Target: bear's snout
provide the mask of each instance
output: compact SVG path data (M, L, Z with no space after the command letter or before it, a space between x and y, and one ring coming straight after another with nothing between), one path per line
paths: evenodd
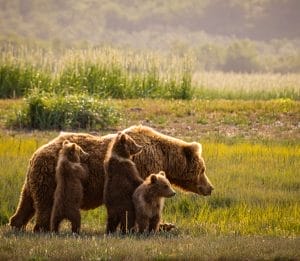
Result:
M176 195L176 192L173 190L172 189L168 195L168 197L172 197Z
M211 185L204 186L200 185L199 187L198 185L199 194L204 195L202 196L207 196L211 195L211 194L214 189L215 188Z

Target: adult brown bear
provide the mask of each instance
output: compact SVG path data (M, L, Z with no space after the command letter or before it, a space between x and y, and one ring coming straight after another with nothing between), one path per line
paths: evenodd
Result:
M50 227L50 219L53 202L53 197L56 186L55 177L55 169L59 152L62 147L63 142L67 139L71 142L77 143L89 155L80 161L87 166L88 176L84 184L84 194L81 209L87 210L95 208L103 204L104 168L103 163L109 142L117 134L112 134L100 137L84 134L66 133L59 136L40 148L35 152L30 160L24 185L23 186L18 207L15 214L11 217L10 222L11 226L19 229L25 226L35 213L36 217L34 231L49 231ZM143 180L152 173L157 173L161 170L165 171L171 183L185 190L206 196L211 194L213 187L205 174L205 163L201 156L201 145L195 142L189 143L183 141L157 132L151 128L143 126L133 126L123 131L136 141L143 149L141 153L132 158L135 163Z

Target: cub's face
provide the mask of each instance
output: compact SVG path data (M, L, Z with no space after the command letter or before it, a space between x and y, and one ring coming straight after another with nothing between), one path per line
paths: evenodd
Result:
M176 193L172 187L168 179L166 178L165 173L165 172L161 171L157 174L151 174L150 177L151 187L152 185L155 191L155 195L159 197L165 197L167 198L172 197L176 195Z
M66 139L63 143L61 151L70 161L79 163L82 156L86 157L89 154L84 151L83 150L80 146L75 143L73 143L67 140Z

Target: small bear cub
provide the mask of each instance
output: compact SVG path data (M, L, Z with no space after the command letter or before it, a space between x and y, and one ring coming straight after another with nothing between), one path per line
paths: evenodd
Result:
M168 179L167 179L164 171L161 171L157 174L152 174L146 178L146 179L135 191L133 195L133 201L135 208L136 218L136 222L138 229L138 233L144 233L147 228L149 232L157 232L159 229L160 220L164 202L164 198L174 197L176 193L173 189Z
M67 140L65 140L59 153L56 169L56 177L55 175L57 186L54 195L54 202L51 214L51 231L58 232L60 223L64 219L68 219L71 223L73 233L79 233L81 224L80 206L81 206L83 195L83 190L82 181L87 178L87 172L80 162L80 156L86 157L88 154L78 145Z
M132 198L133 193L138 186L143 183L143 179L140 176L135 164L131 159L132 156L139 153L142 149L129 135L119 132L109 145L104 162L105 178L103 197L107 212L107 219L106 232L107 234L115 232L119 224L122 232L124 234L133 230L135 225L135 213Z

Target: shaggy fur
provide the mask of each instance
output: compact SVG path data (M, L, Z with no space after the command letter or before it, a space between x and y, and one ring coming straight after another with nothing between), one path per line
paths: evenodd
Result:
M141 151L142 147L136 144L132 138L123 133L119 133L115 139L113 139L108 149L104 164L106 178L105 176L104 195L104 203L107 209L107 219L106 234L115 232L118 225L121 224L121 230L123 234L133 229L135 224L135 213L132 198L133 193L138 186L143 183L143 179L141 179L134 163L130 158Z
M80 156L81 154L85 155L86 154L81 148L81 147L74 143L70 143L67 139L63 142L63 146L59 153L58 161L56 169L56 180L57 186L54 195L54 202L52 211L51 216L51 231L58 232L60 223L63 219L67 219L71 221L72 227L72 232L79 233L80 229L81 220L80 211L80 207L83 196L83 189L82 182L87 176L86 171L80 163Z
M10 220L10 225L18 229L26 226L27 222L36 214L34 230L36 231L40 230L47 231L50 229L50 218L53 201L53 197L56 185L55 178L55 168L58 158L58 154L64 140L68 140L77 144L90 155L80 160L86 165L88 170L88 176L84 186L84 194L81 208L86 210L95 208L103 204L104 170L103 162L109 143L115 135L110 135L99 137L86 134L74 133L64 133L38 149L33 155L29 163L26 177L21 194L17 210ZM142 126L133 126L123 131L135 140L139 145L143 146L142 152L136 155L132 159L136 165L140 175L144 180L151 173L157 173L161 170L165 171L170 182L185 190L193 192L202 195L210 195L213 188L205 174L205 165L201 155L201 145L198 143L188 143L159 133L148 127Z
M135 209L136 217L136 221L138 228L138 232L143 233L148 227L148 232L157 232L159 229L159 225L164 202L164 198L169 197L173 197L176 193L172 188L170 183L165 176L165 172L161 171L157 174L151 174L135 191L133 195L133 201Z

